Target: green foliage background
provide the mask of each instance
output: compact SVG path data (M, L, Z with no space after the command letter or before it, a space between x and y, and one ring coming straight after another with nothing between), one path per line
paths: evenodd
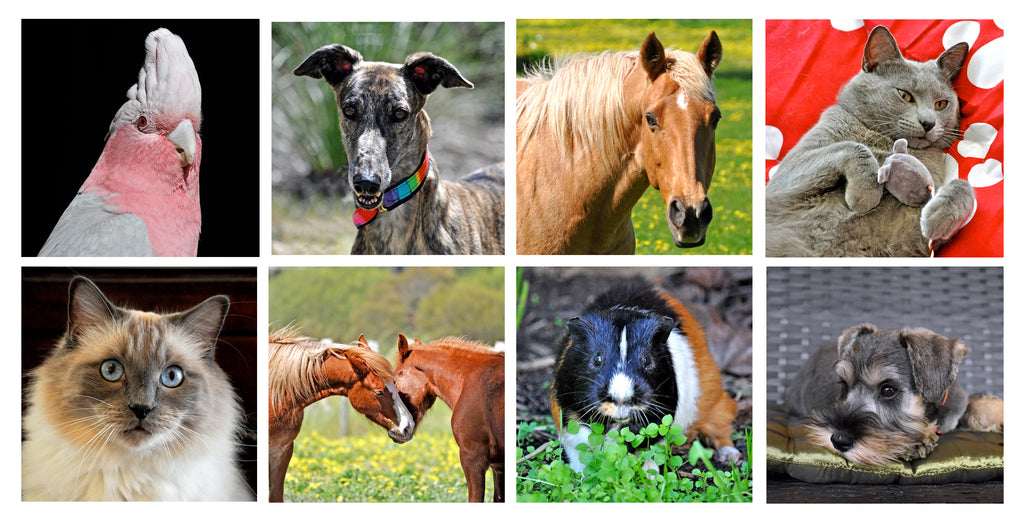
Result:
M637 243L637 254L752 254L752 25L750 20L596 20L574 19L570 20L517 20L516 40L517 70L520 74L528 67L548 57L560 57L576 53L637 49L647 34L653 31L666 46L694 52L712 29L716 31L723 46L723 60L713 76L723 117L716 134L716 172L708 194L715 210L705 246L692 249L679 249L674 246L665 221L665 205L658 192L650 188L632 211Z

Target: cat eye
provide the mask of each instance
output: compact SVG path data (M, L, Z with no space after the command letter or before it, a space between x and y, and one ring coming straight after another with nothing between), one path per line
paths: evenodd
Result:
M945 109L948 105L948 101L946 100L941 100L936 102L934 106L936 110L941 110Z
M160 381L165 387L172 388L178 387L182 382L184 377L183 370L174 364L163 371L160 376Z
M119 361L113 359L109 359L102 362L100 368L101 377L110 382L115 382L121 379L124 374L124 369L122 365Z
M912 94L908 92L901 89L897 89L898 93L903 100L912 104L915 100Z

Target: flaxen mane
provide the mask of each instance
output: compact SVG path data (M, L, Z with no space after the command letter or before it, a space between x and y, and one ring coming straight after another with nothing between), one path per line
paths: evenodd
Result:
M623 95L623 81L633 67L638 66L638 51L625 52L607 52L592 56L575 56L560 60L556 64L531 72L524 80L533 84L517 99L517 122L525 127L519 147L523 145L546 124L565 157L571 157L577 149L599 156L594 160L614 170L632 150L630 144L636 141L636 136L630 136L629 131L635 128L635 122L642 121L641 106L632 107L628 112ZM684 89L688 97L715 101L715 93L712 81L695 55L684 51L665 49L669 58L668 73Z
M393 380L393 368L385 357L371 350L358 346L322 343L314 339L298 335L297 329L293 327L286 327L271 334L269 341L270 394L272 402L277 403L287 401L294 405L302 403L304 399L316 394L324 387L325 376L323 370L324 361L329 357L363 361L374 374L385 380Z
M443 345L444 349L452 349L461 350L469 352L482 353L504 357L504 352L496 350L492 347L484 344L461 337L454 336L440 338L430 343L423 344Z

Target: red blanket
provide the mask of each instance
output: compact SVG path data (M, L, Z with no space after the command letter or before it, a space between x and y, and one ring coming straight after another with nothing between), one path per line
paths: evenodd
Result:
M864 46L871 29L881 24L890 29L905 57L920 61L936 58L943 50L964 40L971 46L964 67L953 82L960 99L964 137L948 150L947 167L955 161L960 178L968 180L975 190L977 208L973 216L939 255L958 257L1002 257L1003 248L1003 29L990 20L979 21L867 20L836 21L822 20L770 21L766 22L766 175L770 176L777 163L817 121L822 111L833 104L840 88L860 70Z

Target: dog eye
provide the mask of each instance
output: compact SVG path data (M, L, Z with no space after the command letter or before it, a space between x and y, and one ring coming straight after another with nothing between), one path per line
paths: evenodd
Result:
M890 398L894 396L897 391L896 387L889 383L885 383L880 387L879 391L881 396L885 398Z
M358 112L356 108L353 104L345 104L342 109L344 116L351 119L355 118Z
M593 363L595 367L599 367L603 365L603 361L604 359L603 355L599 354L594 357Z
M394 110L393 116L396 121L401 121L405 120L408 115L408 113L405 109L399 108Z

